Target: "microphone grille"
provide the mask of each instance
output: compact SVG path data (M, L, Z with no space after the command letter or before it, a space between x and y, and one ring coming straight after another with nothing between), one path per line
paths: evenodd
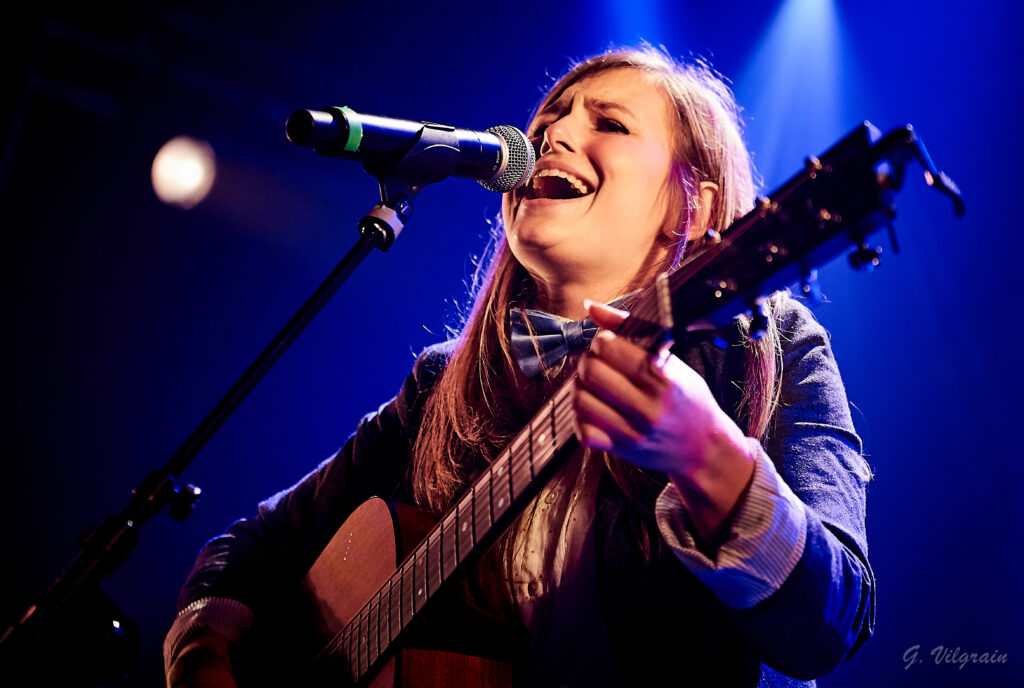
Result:
M482 180L478 182L486 189L500 193L509 192L525 183L532 175L536 161L536 152L532 144L523 132L516 128L508 125L498 125L485 130L499 137L505 142L508 153L506 164L503 171L495 177L488 180Z

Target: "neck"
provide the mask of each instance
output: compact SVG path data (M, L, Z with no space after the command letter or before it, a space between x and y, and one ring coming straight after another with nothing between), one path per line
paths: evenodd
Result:
M664 253L656 255L652 253L645 262L629 277L624 279L622 274L614 274L610 272L595 272L588 275L581 270L563 270L562 274L546 280L544 275L532 274L537 287L537 301L538 307L552 314L575 320L584 319L587 314L583 304L584 298L601 303L606 303L642 287L651 282L656 274L658 266L664 265Z
M588 316L583 304L585 298L602 303L607 303L624 294L628 291L623 284L613 284L575 283L559 284L556 288L552 288L548 285L538 283L538 307L552 314L573 320L580 320Z

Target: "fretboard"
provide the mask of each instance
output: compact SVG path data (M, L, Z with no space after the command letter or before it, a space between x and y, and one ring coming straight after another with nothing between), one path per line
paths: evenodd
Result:
M516 437L472 484L454 506L410 553L391 576L343 629L335 635L324 652L343 655L355 682L363 677L464 561L491 543L510 523L562 462L554 459L573 436L572 379L565 383L543 406Z

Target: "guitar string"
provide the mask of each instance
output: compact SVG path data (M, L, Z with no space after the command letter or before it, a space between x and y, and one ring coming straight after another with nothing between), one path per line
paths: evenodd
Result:
M385 630L386 641L382 643L380 634L382 629L380 623L374 624L372 620L376 611L379 618L383 597L382 588L373 597L373 601L364 607L349 626L356 626L359 631L359 637L356 643L349 645L348 659L351 666L358 664L357 672L361 676L387 648L397 634L390 628ZM558 418L555 423L564 428L564 419L571 415L571 407L563 403L555 407ZM371 635L377 635L377 651L370 645ZM351 631L346 637L341 639L341 643L352 640ZM389 605L394 606L390 601L394 599L390 591L392 586L389 585ZM366 660L366 670L362 669L364 656ZM362 632L365 626L367 632L365 639ZM357 657L352 657L353 652L357 653ZM413 615L419 610L413 609ZM332 651L338 651L336 646ZM444 576L441 582L448 577Z
M441 548L438 587L451 575L445 572L444 528L448 518L447 514L436 529L418 546L388 580L359 611L351 622L341 629L314 660L318 660L325 652L335 653L348 642L350 665L353 634L359 638L355 648L361 662L364 620L367 633L364 642L369 665L393 642L391 613L395 607L399 610L399 633L416 613L415 594L411 600L409 619L404 618L405 601L401 592L409 576L407 563L411 562L414 589L416 561L421 561L429 570L431 546L437 545ZM538 422L543 426L547 424L545 416L551 417L553 444L542 447L541 462L547 463L564 441L561 436L567 428L566 420L572 418L570 389L575 382L574 378L560 388L541 412L533 418L485 473L467 491L467 495L455 504L453 525L458 523L458 515L463 510L471 510L474 523L479 520L476 507L477 490L485 485L491 493L491 506L493 511L494 483L501 478L501 470L507 465L510 498L514 499L528 489L536 468L535 440ZM641 296L632 313L634 318L649 319L655 309L655 301L650 290ZM525 467L529 469L531 480L516 494L514 474ZM646 324L626 319L618 334L625 336L635 334ZM385 593L387 598L386 639L381 643L381 619ZM470 554L458 555L458 536L455 532L455 567ZM370 634L376 635L376 655L371 659ZM512 504L502 505L499 499L500 519ZM429 572L424 575L429 598L430 578ZM471 548L480 539L474 529ZM394 591L396 587L400 590L396 605ZM529 444L529 451L522 452L523 443ZM543 445L546 433L540 432L540 441ZM494 519L491 513L491 528Z
M485 474L467 492L467 496L457 502L455 510L456 515L471 502L476 505L476 491L485 484L492 495L490 501L493 510L494 483L499 480L504 466L508 467L508 486L512 500L516 495L514 475L526 465L531 475L535 473L535 459L534 442L537 424L546 425L545 414L552 419L552 444L545 447L541 461L549 461L563 441L559 436L566 428L566 419L572 417L569 391L574 381L570 381L556 392L544 410L528 424ZM358 631L359 641L355 648L362 660L364 619L366 628L365 649L369 665L392 643L395 634L391 632L391 611L395 608L394 587L402 588L409 574L407 566L402 565L360 610L355 619L359 623L346 625L328 645L330 652L335 652ZM441 548L438 585L442 584L451 574L444 571L445 552L443 546L444 524L448 521L447 515L435 531L431 532L406 560L413 563L413 587L415 588L415 565L418 560L429 569L431 547L438 544ZM647 291L633 309L633 315L643 319L649 318L654 300ZM645 325L628 319L620 330L620 335L629 336ZM381 643L381 620L385 590L387 597L386 641ZM404 601L400 592L398 602L400 632L411 619L404 619ZM377 654L371 659L370 634L376 635ZM458 555L456 534L455 566L466 557ZM414 595L410 606L411 616L417 612ZM529 440L530 450L524 453L521 446ZM424 577L429 592L431 580L428 572ZM499 499L499 508L506 511L510 506L502 505ZM544 442L546 435L541 431L539 441ZM473 533L473 546L480 539ZM477 514L473 513L474 520L479 520ZM519 494L529 487L528 483Z
M365 639L365 649L368 658L370 653L370 632L378 636L378 653L368 662L372 664L393 640L389 638L384 644L380 642L380 622L375 623L370 619L379 619L382 607L383 590L387 588L389 610L394 604L393 590L397 583L400 588L408 577L407 563L423 560L424 564L429 567L430 551L430 544L439 540L431 538L433 532L415 548L396 571L359 611L348 624L339 631L314 659L312 663L320 661L324 655L337 653L349 642L349 651L342 654L347 655L351 666L354 658L361 662L364 646L362 629L366 620L367 637ZM525 434L538 424L547 425L546 416L552 416L552 425L565 431L567 418L572 416L570 391L571 383L567 383L554 394L552 398L521 433ZM508 466L508 481L512 481L512 473L526 462L535 463L536 456L530 456L531 452L522 453L510 451L515 444L515 440L499 457L491 467L504 464ZM467 491L467 496L458 502L457 507L462 508L470 502L476 503L476 490L484 484L493 493L494 478L502 479L500 475L494 477L490 468ZM564 440L558 440L556 435L556 442L543 448L546 455L540 461L548 461ZM399 631L406 626L413 616L420 610L416 608L414 595L409 619L402 618ZM404 609L404 601L400 593L399 600L399 610ZM439 585L449 578L443 571ZM481 538L474 532L473 545ZM466 558L467 554L458 558L456 565ZM510 505L504 505L502 515L507 511ZM359 638L356 643L352 643L353 637ZM514 491L514 484L510 484L510 491ZM360 656L352 658L353 651ZM535 471L531 464L530 468L531 474ZM429 589L429 578L425 575L427 579ZM425 601L419 605L421 609Z
M382 606L382 601L385 595L384 590L387 587L387 595L389 608L394 606L394 587L401 587L401 578L408 578L408 574L400 576L398 574L404 572L405 567L397 571L389 581L387 585L381 587L368 603L363 607L350 624L347 625L339 634L338 642L333 644L332 651L337 651L338 646L351 639L352 635L356 633L357 628L360 636L362 635L363 619L368 616L372 617L376 611L379 617ZM564 427L565 423L565 418L571 415L571 408L566 402L568 398L564 400L560 400L560 403L554 407L557 418L556 422L560 427ZM525 460L518 460L517 455L514 454L503 458L502 463L508 462L509 467L509 475L521 467L525 461L529 461L530 458L527 454ZM418 561L429 560L429 545L420 547L408 558ZM427 543L436 543L438 539L431 539L428 535ZM458 558L457 564L462 562L469 553ZM399 598L400 608L405 606L400 596ZM413 603L412 608L413 615L418 611ZM401 623L402 628L409 622L403 619ZM381 624L377 623L376 629L379 636L379 628ZM473 537L474 545L479 538ZM487 485L487 489L493 489L491 485ZM467 500L463 500L459 505L463 505ZM493 477L492 480L482 482L494 482ZM447 576L443 576L442 581L447 578ZM362 649L361 647L357 649L361 653ZM494 476L501 480L501 476ZM514 483L511 488L514 492ZM474 487L480 487L480 485L474 485ZM504 489L503 485L498 489ZM549 404L548 408L550 411L551 407ZM387 642L382 644L386 646ZM395 580L396 576L399 580Z

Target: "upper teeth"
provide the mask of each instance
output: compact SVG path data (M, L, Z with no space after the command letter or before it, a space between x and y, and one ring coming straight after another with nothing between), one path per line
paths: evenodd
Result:
M587 195L590 191L586 183L569 173L558 169L549 169L541 169L534 175L534 179L542 177L553 176L562 178L566 180L578 191L580 195Z

